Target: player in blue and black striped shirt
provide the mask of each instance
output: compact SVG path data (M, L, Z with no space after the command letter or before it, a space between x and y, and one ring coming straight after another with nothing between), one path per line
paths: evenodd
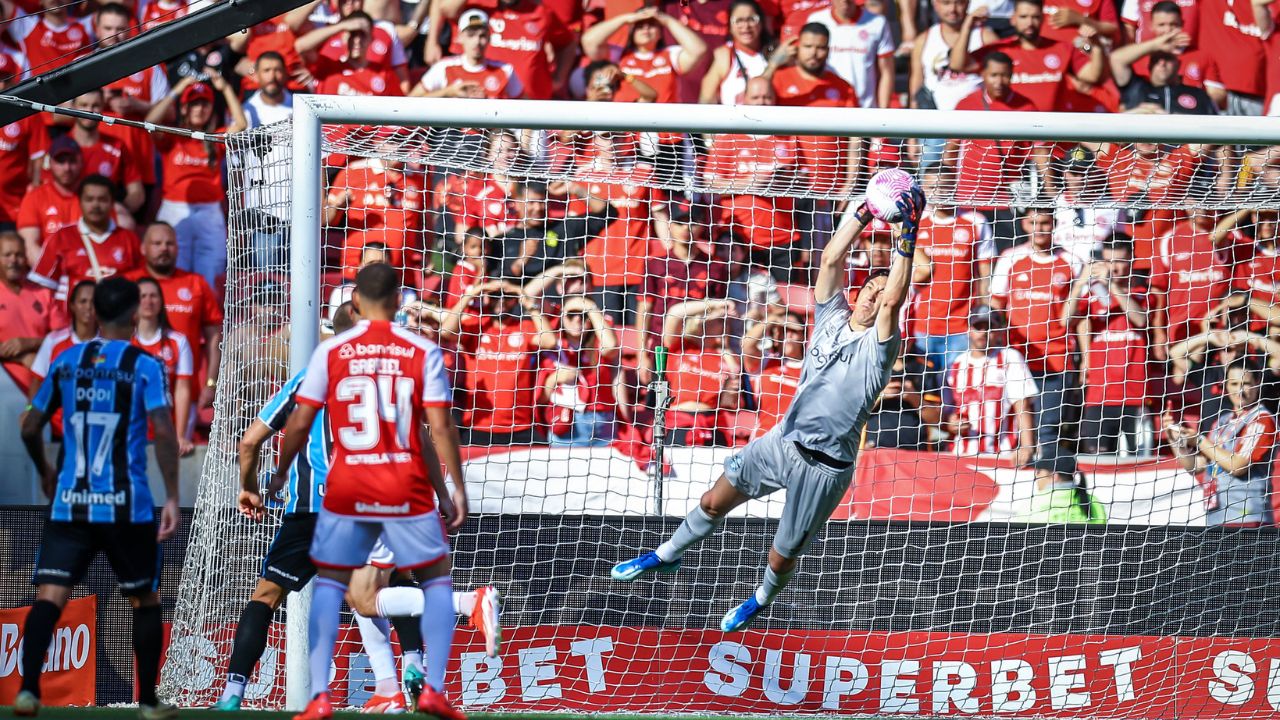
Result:
M170 409L165 369L161 361L131 345L139 302L138 285L120 278L107 278L94 289L94 304L102 338L70 347L54 361L22 422L22 437L42 480L42 488L51 501L34 578L38 594L25 623L22 690L15 700L15 715L30 716L38 713L40 671L62 608L98 553L104 553L133 609L133 636L141 714L145 719L175 717L177 708L159 703L155 693L162 648L162 617L158 590L161 556L159 543L175 535L179 521L177 436ZM156 455L168 495L157 524L146 472L148 421L154 429ZM59 469L50 465L43 450L43 428L60 407L64 414L64 443Z

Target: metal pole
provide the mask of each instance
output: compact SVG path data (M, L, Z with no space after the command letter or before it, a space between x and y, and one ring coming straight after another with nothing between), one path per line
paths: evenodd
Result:
M321 167L321 122L305 96L296 96L294 105L291 203L290 266L290 319L291 323L290 370L295 373L305 368L319 340L321 210L322 206ZM301 591L289 594L286 609L286 705L289 710L302 710L310 700L309 652L307 626L310 606L311 584Z
M665 417L670 399L670 388L665 376L667 352L665 347L659 346L654 350L655 361L654 365L655 371L654 379L649 386L654 398L653 457L650 468L650 473L654 491L654 514L660 516L664 514L665 455L666 433Z
M309 97L323 121L332 123L446 127L688 132L908 138L920 137L1058 141L1103 141L1280 145L1280 122L1276 118L1256 117L1170 115L1158 117L1122 114L1055 113L998 113L971 111L938 112L933 110L813 108L671 104L593 103L589 111L568 111L566 103L556 101L314 96Z

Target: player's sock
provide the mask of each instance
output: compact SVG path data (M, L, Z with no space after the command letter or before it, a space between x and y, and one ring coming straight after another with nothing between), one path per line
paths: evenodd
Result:
M452 611L453 598L451 578L446 576L431 579L423 583L422 588L424 595L425 609L420 619L421 628L425 646L427 683L438 692L443 692L445 671L458 618Z
M422 615L424 602L422 589L415 587L407 586L405 587L390 587L379 590L375 597L376 608L379 616L384 618L407 617L417 617Z
M341 608L346 590L346 585L331 578L322 577L316 579L312 598L308 628L311 646L309 655L311 676L311 691L316 694L328 691L330 669L337 637Z
M686 550L710 535L721 525L723 519L713 518L705 513L700 506L695 506L669 540L660 545L655 552L663 562L672 562L681 558Z
M418 617L392 617L390 621L397 634L401 650L401 656L405 665L414 667L421 670L423 666L422 659L422 651L423 643L421 626ZM423 595L422 591L418 589L418 594Z
M784 573L776 573L771 567L766 566L762 583L755 592L756 601L762 606L769 605L785 587L795 574L795 570Z
M162 610L159 605L133 608L133 625L132 632L133 646L136 662L137 692L139 704L154 706L159 704L156 692L163 645L163 629Z
M244 607L237 626L227 670L228 675L221 700L225 701L233 697L243 697L248 680L266 648L269 629L274 612L269 604L258 601L250 601Z
M385 618L370 618L356 613L355 619L360 631L365 651L370 661L370 666L376 681L376 695L394 695L398 690L395 662L390 640L390 622Z
M41 671L47 651L52 639L56 623L62 611L55 603L44 600L36 600L26 618L23 634L24 640L22 658L22 667L23 673L22 688L40 697L39 683Z

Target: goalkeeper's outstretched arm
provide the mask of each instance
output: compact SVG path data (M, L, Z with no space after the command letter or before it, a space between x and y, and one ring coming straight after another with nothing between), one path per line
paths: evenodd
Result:
M872 216L865 204L858 208L853 219L843 223L835 232L822 253L818 275L815 285L815 300L819 303L826 302L838 293L845 292L848 275L848 259L853 243L872 220Z
M886 283L882 291L876 322L878 338L883 343L900 332L899 320L902 306L909 297L915 261L917 229L926 204L923 193L917 188L897 202L902 217L901 226L897 229L892 261Z

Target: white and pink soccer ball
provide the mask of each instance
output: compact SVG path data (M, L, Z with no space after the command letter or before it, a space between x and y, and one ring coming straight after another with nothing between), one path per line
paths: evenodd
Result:
M878 172L869 180L865 199L868 208L874 217L888 223L897 223L902 221L901 213L897 205L899 200L910 195L913 191L920 189L917 181L911 174L899 169L886 169Z

